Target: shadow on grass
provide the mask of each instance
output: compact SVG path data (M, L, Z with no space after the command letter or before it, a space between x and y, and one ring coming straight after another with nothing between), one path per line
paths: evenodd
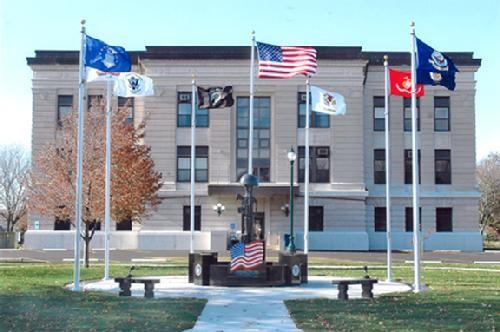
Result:
M494 293L485 293L479 294L475 291L457 293L436 291L422 294L387 295L371 300L356 300L342 301L325 299L285 301L287 306L298 327L305 330L366 331L385 331L389 330L406 331L457 330L484 331L490 331L498 327L498 314L500 307L498 299Z
M188 298L166 299L122 298L115 295L88 292L78 293L68 291L56 286L40 286L34 291L15 294L0 294L0 330L27 331L93 330L142 330L151 331L158 330L179 331L192 328L207 300Z

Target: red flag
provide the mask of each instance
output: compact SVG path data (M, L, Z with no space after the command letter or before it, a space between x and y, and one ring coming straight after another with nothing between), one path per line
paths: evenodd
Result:
M411 73L407 72L397 71L389 68L390 84L390 94L404 97L411 98ZM421 98L424 94L424 86L421 84L416 84L416 96Z

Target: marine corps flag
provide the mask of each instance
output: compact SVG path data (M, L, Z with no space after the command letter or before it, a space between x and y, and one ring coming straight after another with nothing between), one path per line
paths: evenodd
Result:
M232 86L227 86L223 87L210 87L206 89L201 87L197 87L198 104L198 108L201 109L217 108L228 107L233 106L234 102L232 95Z
M391 95L395 95L400 96L407 98L411 98L411 72L405 72L389 69L390 93ZM416 97L422 97L425 93L423 84L416 84Z

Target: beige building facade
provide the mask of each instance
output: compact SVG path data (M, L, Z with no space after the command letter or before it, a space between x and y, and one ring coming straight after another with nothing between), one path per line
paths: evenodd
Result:
M131 52L135 69L154 79L155 95L133 100L133 120L136 125L144 120L146 124L145 144L150 145L157 170L163 173L162 204L139 223L132 222L128 230L113 230L111 248L189 249L189 233L186 228L189 217L189 201L190 96L192 74L201 87L232 85L235 102L231 108L197 111L196 151L196 249L219 250L226 248L227 233L240 230L241 218L237 212L238 202L235 196L243 191L237 180L246 171L248 138L249 47L208 47L146 47L146 51ZM310 211L310 249L315 250L384 250L386 245L385 208L385 162L383 116L384 76L381 52L365 52L359 47L318 47L318 73L311 78L311 84L343 94L347 104L346 116L330 117L312 112L310 135L311 156ZM478 223L478 192L475 177L475 74L482 62L470 53L450 53L458 69L456 91L449 91L442 87L426 87L426 95L419 100L421 187L421 223L425 250L456 250L477 251L483 249ZM299 153L295 168L295 225L298 248L302 247L304 203L303 168L304 160L305 78L296 77L288 80L255 80L254 172L260 180L257 196L258 219L262 222L267 245L272 248L282 248L285 234L289 232L289 218L282 209L289 200L290 168L287 153L291 146ZM78 53L63 51L37 51L35 56L27 59L33 73L33 154L56 136L58 115L68 106L76 106L78 95ZM390 115L393 248L403 250L412 248L411 177L411 135L407 103L402 97L390 96ZM53 219L30 214L26 245L33 248L47 247L72 248L73 231L57 229ZM391 67L409 70L409 53L388 53ZM105 95L104 84L90 82L87 86L87 95ZM222 203L226 207L221 216L214 212L213 205ZM102 247L103 233L98 231L93 247Z

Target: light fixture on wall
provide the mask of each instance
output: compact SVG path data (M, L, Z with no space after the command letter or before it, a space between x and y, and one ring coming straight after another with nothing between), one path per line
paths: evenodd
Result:
M290 212L290 208L288 203L281 205L281 211L283 212L286 217L288 217Z
M214 213L215 211L219 217L225 209L225 207L222 203L218 203L214 205L213 206Z

